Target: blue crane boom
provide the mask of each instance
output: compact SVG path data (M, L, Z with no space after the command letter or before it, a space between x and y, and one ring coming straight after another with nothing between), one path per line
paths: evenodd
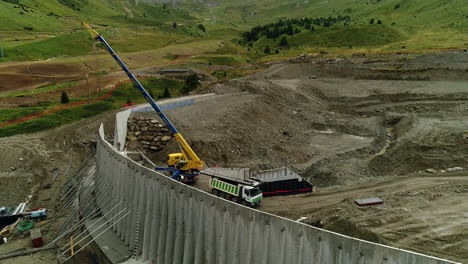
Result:
M93 29L86 23L82 22L83 26L89 31L93 38L100 41L114 59L117 62L144 97L153 108L171 132L180 146L182 153L177 153L169 154L168 161L169 168L156 168L156 170L168 171L172 173L171 178L180 180L184 182L194 182L200 171L204 167L204 162L199 158L179 132L166 115L156 103L136 77L131 72L124 62L120 58L106 41L103 36Z

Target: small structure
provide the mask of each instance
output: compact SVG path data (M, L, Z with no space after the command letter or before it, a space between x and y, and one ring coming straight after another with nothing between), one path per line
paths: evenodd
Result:
M34 228L36 229L31 229L30 234L31 239L33 248L37 248L42 247L43 243L42 236L41 232L39 228Z
M264 197L271 196L286 195L290 195L311 192L313 192L313 185L308 182L301 177L297 174L287 168L276 168L276 169L257 171L253 173L252 178L257 180L261 182L260 186L259 186L262 191Z
M193 74L193 71L189 69L163 69L158 73L161 75L168 78L180 79L184 79L190 75Z
M353 201L359 206L368 206L372 205L383 204L384 202L383 200L378 197L372 197L374 198L361 199L357 199Z

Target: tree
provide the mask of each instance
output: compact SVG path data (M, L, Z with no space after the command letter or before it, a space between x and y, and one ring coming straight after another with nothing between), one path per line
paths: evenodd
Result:
M280 50L279 52L279 49L276 49L275 52L277 54L279 54Z
M264 48L264 53L269 54L271 53L271 50L269 46L266 46L265 50Z
M279 44L281 47L287 48L289 45L287 40L286 37L282 37Z
M377 24L382 24L382 21L379 19L377 22Z
M374 24L375 19L373 18L371 18L369 22L370 24Z
M396 4L394 7L394 9L396 9L400 8L400 4Z
M64 91L62 91L61 98L61 104L65 104L69 103L69 98L66 92Z
M177 23L174 22L173 24L173 28L176 29L177 27Z
M206 29L203 24L199 24L198 27L198 28L204 32L206 32Z
M187 77L184 85L182 88L181 93L183 94L187 94L189 93L198 87L200 83L199 82L198 76L195 72Z
M165 86L164 91L161 97L162 98L167 98L171 97L170 91L169 90L167 86L166 88Z
M294 33L293 29L291 25L288 25L287 30L286 31L288 35L294 35Z

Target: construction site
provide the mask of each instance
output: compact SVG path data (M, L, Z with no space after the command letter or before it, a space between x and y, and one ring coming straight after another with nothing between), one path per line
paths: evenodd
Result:
M468 263L468 175L466 163L468 147L468 52L462 50L420 54L358 54L341 58L306 53L296 58L258 65L256 73L242 78L206 84L190 96L156 102L164 112L162 117L150 104L108 112L68 125L37 133L0 138L0 205L28 204L28 208L47 208L47 219L35 224L42 232L44 244L52 249L30 254L30 234L10 230L5 236L9 241L0 246L0 263L193 263L354 263ZM4 77L13 83L17 74L23 84L34 85L40 76L26 78L29 65L14 64L4 66L12 73ZM128 78L119 72L105 77L115 82ZM193 162L191 151L203 161L193 168L183 170ZM158 74L158 68L138 69L146 74ZM378 199L367 206L359 204L360 199ZM46 63L33 66L49 71ZM183 152L179 158L168 154Z

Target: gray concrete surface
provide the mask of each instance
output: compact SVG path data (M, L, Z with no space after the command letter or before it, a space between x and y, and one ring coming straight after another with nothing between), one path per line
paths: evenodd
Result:
M137 249L140 261L144 263L226 263L231 264L240 263L310 263L333 264L369 263L404 264L446 264L454 262L361 240L313 227L239 205L219 198L191 187L172 180L156 172L146 168L119 154L114 147L104 140L104 130L101 125L100 136L97 146L97 177L102 179L96 189L99 204L109 197L116 197L114 204L123 201L122 205L109 214L109 218L128 206L134 212L129 217L113 226L113 230L129 249ZM109 206L101 206L104 213L108 211Z
M88 232L88 233L92 233L90 238L95 239L94 241L108 259L110 263L121 263L131 258L132 253L125 244L118 239L116 239L115 233L111 230L107 230L100 236L96 238L97 235L104 231L107 226L104 226L98 229L98 227L105 223L104 219L98 218L85 221L85 226Z
M127 122L129 117L132 112L132 110L131 109L127 109L116 114L115 128L114 133L114 147L118 149L119 151L123 151L125 148L126 139L127 133Z

